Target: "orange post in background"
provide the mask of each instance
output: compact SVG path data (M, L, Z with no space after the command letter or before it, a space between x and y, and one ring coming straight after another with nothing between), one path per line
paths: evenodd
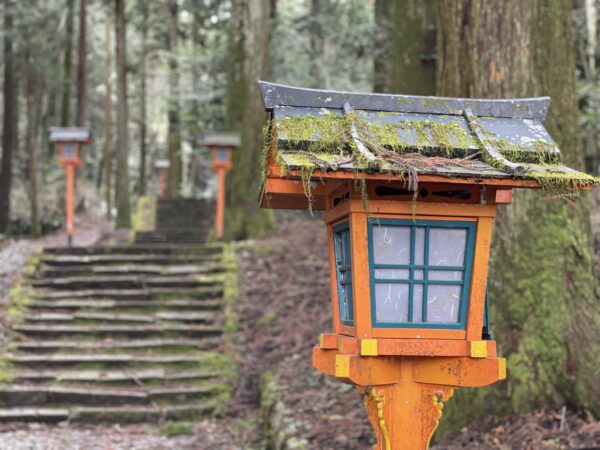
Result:
M216 217L216 234L218 239L222 239L224 232L224 221L225 199L225 180L227 169L221 167L216 168L217 180L217 194Z
M90 139L90 133L88 129L84 128L60 128L54 127L50 129L50 142L56 143L59 147L59 163L65 168L66 180L66 197L65 201L67 244L73 246L74 230L74 215L75 193L75 169L82 164L81 153L81 145L89 143Z
M216 206L215 229L217 239L222 239L224 235L225 227L224 215L225 211L225 181L227 172L232 168L232 151L239 147L241 141L239 133L225 132L215 132L205 134L203 141L204 145L211 150L211 166L215 172L217 177L217 185Z
M73 241L74 225L74 193L75 171L75 164L70 163L65 165L66 177L66 227L68 243L69 246L72 246Z
M159 185L159 197L163 198L165 194L166 180L166 176L170 167L170 161L165 159L159 159L161 160L156 160L155 165L155 169L157 173Z

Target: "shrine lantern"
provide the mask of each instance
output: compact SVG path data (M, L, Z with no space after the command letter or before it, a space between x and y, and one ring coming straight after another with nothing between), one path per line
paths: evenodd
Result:
M90 143L90 131L86 128L62 127L50 127L49 141L57 145L59 152L59 163L65 168L66 178L66 220L67 242L70 247L73 243L74 225L74 205L75 171L82 163L81 154L81 145Z
M597 179L562 165L559 150L543 125L549 105L548 97L516 100L486 100L352 93L305 89L259 82L269 121L266 173L259 204L266 208L323 210L328 235L331 284L332 333L323 334L313 352L313 364L319 371L356 386L365 397L366 407L377 436L376 449L426 449L441 416L442 403L450 398L455 388L485 386L506 378L506 361L499 357L490 333L486 289L492 232L498 206L510 203L513 189L553 186L563 190L593 187Z
M203 138L203 145L207 147L211 153L211 165L217 176L217 200L216 223L216 235L218 239L222 238L224 234L225 187L225 180L226 174L232 167L232 155L233 151L239 148L241 142L240 133L234 132L211 132L205 134Z
M166 183L165 182L168 171L170 167L170 162L166 159L160 159L156 160L154 166L158 177L159 185L159 197L164 197L165 193L165 187Z

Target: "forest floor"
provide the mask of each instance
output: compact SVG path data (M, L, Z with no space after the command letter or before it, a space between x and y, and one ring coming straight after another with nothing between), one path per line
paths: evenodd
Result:
M327 263L326 237L321 218L298 213L279 216L277 229L264 238L238 244L238 260L241 292L234 308L238 326L233 340L238 360L238 381L227 417L200 421L183 429L184 435L168 437L168 428L143 425L104 426L24 424L0 424L0 450L73 450L77 449L104 450L162 449L191 450L255 450L271 448L286 442L288 448L349 450L371 448L372 430L364 412L360 395L350 387L317 373L311 366L311 349L320 334L330 329L329 270ZM483 450L530 449L600 449L600 423L589 415L566 412L563 418L560 411L539 411L525 416L497 418L490 417L463 429L456 435L432 446L432 450L479 449ZM22 270L27 254L43 243L15 241L2 250L13 248L5 258L0 251L0 271L3 275L1 289ZM90 242L122 241L123 236L111 234L105 224L90 225ZM54 237L42 245L61 244L61 237Z

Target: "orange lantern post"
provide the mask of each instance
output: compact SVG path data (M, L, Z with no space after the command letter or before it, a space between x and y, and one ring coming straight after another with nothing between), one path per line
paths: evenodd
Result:
M81 153L81 145L90 143L90 131L86 128L78 128L52 127L50 131L49 141L58 145L59 153L59 163L65 168L66 178L66 220L67 242L68 246L73 246L74 222L74 206L75 184L75 170L82 164Z
M331 281L332 332L322 335L313 352L313 364L318 370L357 387L361 393L377 437L376 450L426 450L441 417L443 404L457 388L489 385L506 377L506 361L497 355L495 341L491 339L486 290L492 232L498 206L511 202L512 189L554 185L566 190L593 187L598 179L561 165L559 150L543 126L550 98L514 100L484 100L348 93L305 89L260 82L260 86L269 119L268 157L260 204L270 208L323 210L328 234Z
M216 235L218 239L222 239L224 232L225 189L225 180L226 174L232 167L232 152L240 146L241 141L240 134L236 132L213 132L204 134L203 143L211 152L211 165L217 176L217 200L216 223Z
M164 197L165 193L165 182L168 171L170 167L170 161L165 159L160 159L155 162L154 166L157 173L159 184L159 197Z

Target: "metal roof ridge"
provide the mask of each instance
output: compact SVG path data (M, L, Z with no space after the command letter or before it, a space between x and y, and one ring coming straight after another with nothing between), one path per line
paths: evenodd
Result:
M343 109L344 103L349 103L353 109L386 112L401 112L429 114L442 114L462 116L465 110L470 109L475 116L486 117L522 119L530 119L542 122L546 119L551 97L540 97L513 99L479 99L371 93L360 93L303 88L268 82L258 80L266 111L276 107L285 106L316 108Z

